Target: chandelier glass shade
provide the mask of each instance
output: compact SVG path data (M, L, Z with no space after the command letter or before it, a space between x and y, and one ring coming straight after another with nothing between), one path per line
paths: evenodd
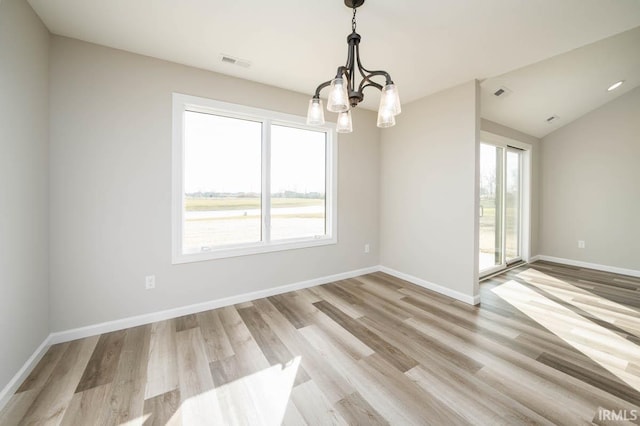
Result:
M329 91L327 99L327 111L338 113L336 131L342 133L352 132L351 109L357 106L364 98L363 90L368 87L374 87L381 91L380 103L378 111L377 126L383 128L390 127L396 124L395 116L402 112L398 90L390 76L386 71L371 71L363 67L360 59L359 48L361 37L356 31L356 9L363 4L365 0L343 0L346 6L353 9L352 32L347 36L348 52L346 65L338 67L335 78L322 83L317 88L314 95L309 103L307 118L307 124L314 125L322 125L325 121L322 101L319 94L324 88L329 87ZM383 85L372 79L376 77L384 81ZM360 80L356 85L356 78Z

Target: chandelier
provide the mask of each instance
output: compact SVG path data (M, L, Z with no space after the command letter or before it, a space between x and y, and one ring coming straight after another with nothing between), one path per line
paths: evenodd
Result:
M391 127L396 124L395 118L401 111L400 101L397 89L389 74L385 71L371 71L364 68L360 60L359 47L361 37L356 31L356 12L358 7L362 6L365 0L343 0L346 6L353 9L352 26L352 32L347 36L348 52L346 65L338 67L335 78L322 83L318 86L313 97L309 103L307 118L307 125L321 125L325 123L322 100L320 98L320 91L326 87L330 86L327 102L327 111L338 113L336 132L349 134L352 130L351 109L357 106L364 98L363 90L368 87L374 87L382 92L378 111L377 126L381 128ZM384 85L377 83L371 79L375 77L385 77ZM356 85L357 72L362 80Z

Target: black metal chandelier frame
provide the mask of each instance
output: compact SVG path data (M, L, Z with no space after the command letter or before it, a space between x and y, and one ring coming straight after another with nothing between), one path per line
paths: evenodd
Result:
M335 79L346 76L348 96L351 107L356 107L364 98L364 89L368 87L374 87L381 91L384 86L370 79L377 76L384 76L386 80L385 85L394 84L388 72L380 70L374 71L367 70L362 64L360 59L359 46L362 37L356 32L357 25L356 20L357 8L363 5L365 0L343 0L346 6L353 9L352 26L352 32L347 36L348 48L348 55L346 65L338 67ZM320 84L316 89L313 99L318 100L322 89L331 85L333 79ZM358 72L362 78L356 91L356 65Z

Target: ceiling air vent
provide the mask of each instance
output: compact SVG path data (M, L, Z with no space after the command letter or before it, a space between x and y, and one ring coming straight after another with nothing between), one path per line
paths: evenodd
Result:
M546 120L547 123L554 123L560 118L556 115L549 116Z
M506 97L508 95L512 92L511 90L503 86L501 86L495 91L493 93L494 96L502 98L502 97Z
M221 57L221 62L229 64L235 65L246 68L250 67L251 64L250 61L238 58L230 55L222 54Z

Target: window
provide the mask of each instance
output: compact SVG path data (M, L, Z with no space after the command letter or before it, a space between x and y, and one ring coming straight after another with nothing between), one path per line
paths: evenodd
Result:
M173 102L173 263L179 263L331 244L336 243L336 186L335 133L332 127L307 127L304 118L174 93Z

